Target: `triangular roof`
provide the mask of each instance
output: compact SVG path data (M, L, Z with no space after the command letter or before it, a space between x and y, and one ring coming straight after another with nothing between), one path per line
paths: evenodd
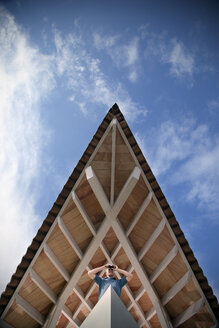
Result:
M81 323L90 312L97 301L97 288L87 276L87 272L91 267L98 266L110 261L114 262L122 268L133 272L134 277L121 295L122 300L130 312L141 327L215 327L219 317L218 303L173 213L117 104L115 104L108 112L47 216L0 299L0 326L29 328L34 327L79 327Z

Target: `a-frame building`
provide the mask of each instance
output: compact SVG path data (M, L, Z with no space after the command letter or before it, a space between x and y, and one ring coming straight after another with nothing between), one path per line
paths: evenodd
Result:
M219 315L218 303L173 213L118 106L115 104L107 114L61 192L6 288L0 299L0 327L30 328L37 327L50 328L79 327L92 310L97 302L98 292L97 285L86 275L89 269L111 262L133 273L133 279L122 289L121 300L140 327L194 327L198 328L217 327Z

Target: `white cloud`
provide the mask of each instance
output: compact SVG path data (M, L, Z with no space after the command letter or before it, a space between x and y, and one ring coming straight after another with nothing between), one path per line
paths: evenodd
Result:
M153 134L153 143L150 147L147 144L147 151L153 171L156 176L165 175L169 183L176 184L184 184L188 189L186 195L187 201L197 201L199 206L204 207L213 211L218 209L219 181L218 163L219 159L219 138L211 136L207 125L197 125L193 119L182 119L181 122L168 121L163 123L158 131Z
M106 36L102 36L98 33L94 33L93 36L94 40L94 44L98 50L105 50L112 60L115 65L119 68L128 68L129 73L128 74L129 80L132 82L136 82L138 77L137 72L137 68L136 66L139 60L139 40L136 36L127 43L123 42L121 35Z
M186 182L190 184L190 188L187 195L187 199L191 201L195 199L199 200L199 206L206 206L212 210L215 210L219 208L218 202L219 188L219 174L218 170L219 152L219 140L214 144L211 140L209 147L205 148L201 148L200 151L195 151L193 156L186 161L173 176L174 183L184 183Z
M162 63L169 65L169 70L171 75L172 75L176 78L182 78L186 77L191 79L194 73L195 69L195 57L193 53L187 49L183 42L179 40L174 39L168 40L166 33L162 33L160 36L147 34L147 44L145 52L146 57L151 56L155 57Z
M218 99L214 99L208 102L208 108L210 111L210 112L214 113L212 112L217 112L219 109L219 101Z
M145 108L141 108L137 103L133 102L129 94L121 83L114 82L112 83L104 74L101 69L101 63L99 59L93 57L85 48L82 40L78 36L68 35L63 38L59 32L55 30L55 41L57 52L56 61L59 74L66 77L68 87L71 93L70 101L74 101L78 106L84 115L88 115L88 108L90 108L90 103L103 105L107 107L107 109L111 107L113 103L117 102L120 107L124 112L128 120L132 120L137 119L139 115L146 115L147 111ZM129 61L131 62L135 61L136 55L135 51L129 48ZM102 43L99 39L99 35L95 35L96 43L101 45ZM109 41L105 40L106 44L113 44L113 41ZM136 78L135 74L133 74L132 79Z
M35 234L38 218L34 210L35 202L35 198L33 184L39 173L43 146L46 142L47 136L43 129L38 108L38 104L40 97L46 97L54 86L54 81L51 68L52 62L52 58L39 53L38 49L29 45L27 37L8 12L0 7L1 30L0 35L0 77L0 156L0 179L1 183L0 198L0 210L1 214L0 223L1 227L0 232L0 263L1 261L0 274L1 277L0 286L1 291L4 288L10 276L15 270L17 266ZM10 261L7 259L10 253Z
M98 50L109 49L114 46L115 46L117 41L120 37L119 35L115 35L106 37L99 36L101 35L95 32L93 35L94 41L95 46Z
M125 54L127 58L126 63L127 66L134 65L137 61L139 56L138 55L138 40L139 39L135 38L134 39L133 38L129 44L124 46L124 54Z
M182 42L181 42L174 40L172 43L172 47L169 53L166 54L163 59L168 63L170 64L171 68L170 67L171 74L172 74L177 77L180 77L186 75L192 76L192 75L194 71L194 60L193 56L189 53L189 51L185 49L185 47Z

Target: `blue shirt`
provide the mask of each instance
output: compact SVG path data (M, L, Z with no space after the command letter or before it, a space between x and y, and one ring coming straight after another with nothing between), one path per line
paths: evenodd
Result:
M99 288L99 294L98 299L100 299L103 295L109 286L111 285L115 291L118 295L119 296L120 296L122 287L127 284L127 280L125 276L121 279L109 278L102 278L97 275L96 275L94 279L94 281L98 284Z

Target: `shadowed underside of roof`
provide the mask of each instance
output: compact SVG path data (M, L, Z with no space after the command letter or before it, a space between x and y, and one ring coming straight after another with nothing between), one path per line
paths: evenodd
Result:
M21 327L52 327L51 323L57 315L57 327L79 327L97 301L97 289L87 277L87 269L112 261L124 269L132 271L134 278L123 292L122 301L141 327L160 327L164 321L167 327L213 327L219 317L219 309L217 300L192 251L172 211L118 106L115 104L107 114L65 185L23 258L0 300L0 315L13 327L20 327L15 325L23 308ZM60 298L67 296L58 314L57 309L60 305ZM71 293L67 293L69 286L73 286ZM100 239L96 249L94 241ZM105 220L108 214L110 220ZM117 220L113 217L116 212Z

